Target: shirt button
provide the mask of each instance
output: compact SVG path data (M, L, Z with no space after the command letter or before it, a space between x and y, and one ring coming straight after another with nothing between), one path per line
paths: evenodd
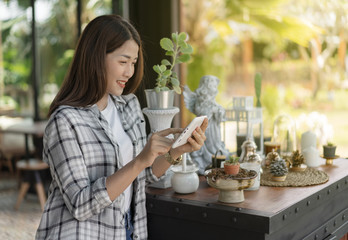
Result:
M138 235L134 235L134 239L138 239L140 237Z

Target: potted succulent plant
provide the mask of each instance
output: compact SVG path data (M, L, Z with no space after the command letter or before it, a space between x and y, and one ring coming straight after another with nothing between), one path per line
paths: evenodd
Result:
M270 164L270 171L273 176L272 175L272 180L280 182L281 181L285 181L287 172L288 172L288 168L287 168L285 160L281 158L275 158Z
M161 63L153 66L154 71L158 74L156 81L156 85L154 89L146 89L145 92L147 103L149 109L164 109L173 107L174 97L174 93L181 94L181 90L180 83L177 73L173 71L174 66L178 64L187 62L190 60L193 49L191 45L187 43L188 35L184 32L179 33L172 33L171 39L167 38L161 38L160 43L161 48L165 50L165 55L171 57L171 60L165 59L162 60Z
M336 154L336 147L338 147L331 142L329 142L325 145L323 145L323 154L324 158L335 158Z
M229 159L224 162L224 170L226 174L234 175L238 174L240 167L239 161L239 157L234 156L230 156Z

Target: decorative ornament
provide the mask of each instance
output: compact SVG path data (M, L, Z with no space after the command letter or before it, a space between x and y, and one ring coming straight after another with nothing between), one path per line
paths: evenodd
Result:
M208 75L204 75L200 80L198 88L193 92L189 89L189 87L185 85L183 95L185 104L188 110L197 116L201 116L203 115L207 116L209 120L209 124L207 128L205 133L206 139L202 148L189 154L199 168L198 172L201 174L204 174L205 170L211 163L211 156L216 153L217 150L221 150L222 154L229 157L230 153L229 150L225 147L225 143L221 139L221 131L220 127L221 123L225 121L225 111L223 107L216 102L215 98L218 93L218 87L220 80L216 76Z
M298 151L300 150L296 150L295 152L294 150L290 158L291 166L290 170L293 171L302 171L306 170L307 166L304 164L304 156Z
M272 149L272 152L269 152L266 157L265 160L265 164L263 164L267 167L269 167L272 161L279 159L280 157L278 153L278 152L275 151L275 149Z
M287 171L288 173L288 168L287 168L285 160L281 158L276 158L271 162L270 167L270 172L272 173L273 177L272 179L275 181L284 181L286 177Z
M302 154L300 154L299 150L295 150L297 151L293 151L291 158L291 162L293 166L297 167L301 165L304 161L304 158Z

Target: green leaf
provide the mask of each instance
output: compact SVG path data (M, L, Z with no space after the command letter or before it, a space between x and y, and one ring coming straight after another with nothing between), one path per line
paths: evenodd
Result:
M166 72L166 68L167 69L165 65L160 65L159 68L160 68L160 72L163 73L165 70Z
M191 45L189 44L188 43L186 48L182 48L181 51L182 53L187 54L191 54L193 51L193 49Z
M159 83L161 87L165 86L167 82L166 79L167 78L164 78L160 79Z
M174 46L172 41L168 38L162 38L160 41L160 45L164 50L168 51L172 51L174 50Z
M157 92L160 92L161 90L161 88L160 87L156 87L153 89Z
M185 32L181 32L178 37L178 41L180 42L181 41L185 41L187 38L187 34Z
M163 74L164 77L169 77L171 75L172 71L168 69L169 70L166 70Z
M163 59L161 62L162 65L170 66L171 64L167 59Z
M154 71L159 74L161 73L160 68L160 66L158 65L154 65L153 68Z
M161 91L166 91L171 90L169 88L165 86L166 87L163 87L162 86Z
M174 51L168 51L164 54L167 56L174 56Z
M178 78L177 73L176 72L172 72L172 77L174 78Z
M178 33L172 33L172 39L175 44L177 44L178 40Z
M180 84L179 80L177 78L171 77L173 78L169 78L171 79L171 82L174 88L174 86L179 86Z
M189 61L191 57L190 56L189 54L182 54L182 55L178 57L178 60L181 62L185 62Z
M185 42L179 42L178 44L180 48L187 48L188 46L189 45Z
M181 88L178 86L173 86L173 89L177 94L181 94Z

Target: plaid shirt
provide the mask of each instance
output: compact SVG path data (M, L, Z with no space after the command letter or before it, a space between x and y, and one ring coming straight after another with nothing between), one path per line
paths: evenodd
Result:
M125 239L125 214L121 212L121 207L124 201L124 194L122 194L112 202L106 190L106 177L111 175L121 167L119 149L117 144L108 123L96 105L90 107L82 108L67 106L60 106L51 116L45 131L44 140L44 149L43 158L50 166L52 181L49 191L49 195L35 239L121 239ZM120 113L121 121L125 131L129 136L133 144L133 158L141 151L146 143L145 121L138 101L135 95L131 94L112 98ZM147 239L147 222L145 202L145 181L153 182L159 180L152 172L151 168L147 168L139 174L133 183L133 190L132 205L134 220L134 239Z

